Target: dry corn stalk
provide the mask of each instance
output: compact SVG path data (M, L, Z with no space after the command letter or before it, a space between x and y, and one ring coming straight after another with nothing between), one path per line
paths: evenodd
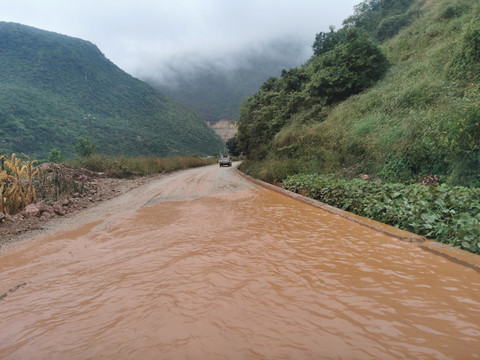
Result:
M9 159L2 155L0 158L4 160L4 169L0 171L0 212L13 214L24 209L29 204L36 202L37 199L35 190L32 182L33 178L39 171L33 168L35 161L22 161L13 154L10 159Z

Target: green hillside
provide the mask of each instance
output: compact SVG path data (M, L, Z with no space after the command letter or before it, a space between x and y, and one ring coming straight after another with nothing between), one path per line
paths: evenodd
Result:
M437 175L444 182L456 185L480 186L480 2L467 0L365 0L357 6L353 15L345 20L343 29L317 34L313 46L315 55L304 65L283 72L281 77L269 79L242 107L237 145L251 161L244 165L252 173L269 180L281 180L294 173L319 173L356 174L365 173L385 181L411 183L427 173Z
M79 137L91 136L99 152L112 155L157 155L166 156L178 154L214 154L222 147L222 142L194 113L160 93L147 84L130 76L111 62L90 42L17 24L0 22L0 153L11 152L22 152L37 158L45 158L52 148L59 148L66 157L72 156L74 145Z

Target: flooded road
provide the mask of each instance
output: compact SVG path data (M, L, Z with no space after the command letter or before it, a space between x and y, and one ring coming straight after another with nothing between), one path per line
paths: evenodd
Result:
M74 219L61 228L25 242L3 248L0 259L0 359L471 359L480 358L480 273L422 250L415 244L401 241L330 213L249 183L232 169L211 166L177 173L130 192Z

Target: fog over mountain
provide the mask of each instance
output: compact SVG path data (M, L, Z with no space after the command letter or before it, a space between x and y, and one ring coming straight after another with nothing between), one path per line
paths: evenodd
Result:
M278 77L283 69L287 69L301 65L313 54L310 44L302 43L301 39L290 38L278 40L251 47L247 50L235 52L216 57L215 54L201 58L192 54L177 57L167 64L149 67L148 71L139 77L148 82L170 97L188 106L202 117L205 121L214 122L224 118L238 121L239 115L239 107L244 100L255 93L265 80L273 76Z
M2 11L0 20L19 23L87 40L97 45L108 58L123 70L136 77L167 77L171 68L177 68L176 63L193 64L197 67L207 63L221 63L221 67L236 65L236 56L228 55L248 52L280 39L288 41L293 38L308 48L317 32L328 31L328 25L340 26L342 21L353 12L353 7L361 0L250 0L236 1L214 0L123 0L71 0L67 1L49 0L0 0Z
M202 54L191 52L180 53L157 63L152 62L143 68L137 70L137 76L143 79L148 79L169 87L176 85L176 81L181 80L185 80L192 76L197 75L203 71L221 73L226 76L236 77L231 73L241 69L253 69L263 65L272 68L271 63L280 70L286 67L299 65L306 60L312 55L312 50L311 46L313 42L315 33L308 42L298 37L284 38L249 44L244 48L225 52Z
M214 0L129 0L71 0L67 1L49 0L18 0L14 1L0 0L3 21L19 23L91 41L100 48L107 58L130 75L147 81L177 100L186 104L199 113L206 120L215 121L223 117L238 119L238 107L245 97L252 95L264 80L271 76L278 76L283 68L301 65L311 55L311 46L317 33L328 29L331 24L339 28L343 20L354 12L354 8L361 0L250 0L236 1Z

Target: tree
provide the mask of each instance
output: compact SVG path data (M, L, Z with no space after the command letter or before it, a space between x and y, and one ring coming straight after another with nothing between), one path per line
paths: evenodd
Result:
M236 136L234 136L226 141L226 146L228 150L230 155L234 156L238 156L240 155L240 151L238 149Z
M283 70L280 78L270 78L263 84L258 92L244 102L240 110L239 132L236 141L238 151L243 152L250 159L260 159L267 155L268 145L273 138L285 125L289 120L292 114L297 111L303 100L302 95L303 87L310 77L304 68L294 68L289 70Z
M408 24L414 15L414 12L408 11L414 0L365 0L354 7L354 14L346 19L342 24L347 28L361 28L365 30L374 38L380 42L391 37L397 33L400 29Z
M59 163L63 161L63 157L61 152L62 151L56 148L53 148L50 152L48 161L50 162Z
M323 54L334 49L334 48L345 40L345 29L340 29L339 31L335 31L335 27L330 25L330 32L321 32L316 35L315 40L312 46L314 54L314 56L318 56Z
M90 137L84 138L80 137L76 140L79 141L74 146L75 153L80 157L88 157L92 156L95 152L96 148L96 145L92 143L92 142Z
M335 103L341 101L370 87L383 76L389 66L386 58L380 50L368 36L366 32L360 29L352 28L346 31L346 39L345 43L338 45L332 50L316 58L311 65L311 71L312 73L310 82L306 85L306 89L310 96L322 98L329 104Z
M355 27L359 28L363 28L373 34L373 31L376 27L378 23L380 18L381 0L365 0L360 3L354 7L354 14L343 21L343 25L348 28Z

